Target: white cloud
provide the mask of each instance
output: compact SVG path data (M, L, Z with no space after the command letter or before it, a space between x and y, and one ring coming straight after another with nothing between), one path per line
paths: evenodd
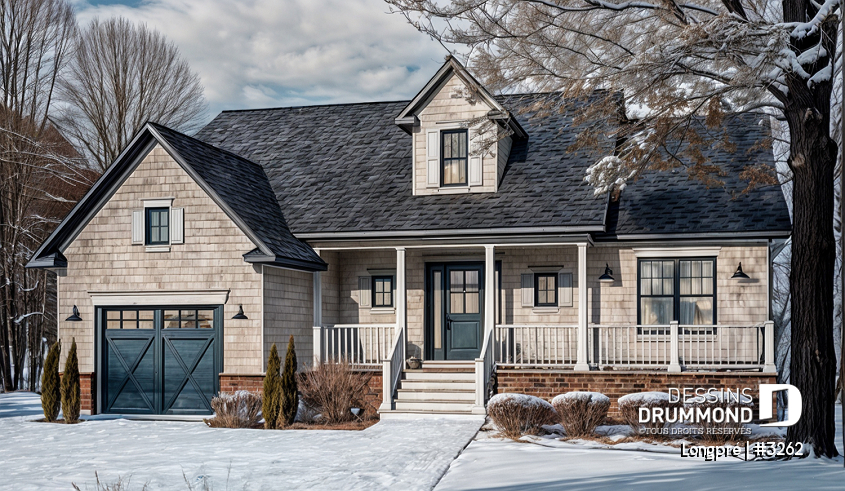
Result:
M434 73L443 61L445 50L409 25L402 16L388 14L386 4L379 0L148 0L133 6L119 4L95 5L85 0L75 0L80 25L97 16L103 18L119 15L157 29L178 45L182 53L202 78L211 116L223 109L249 108L324 103L407 99L412 97Z

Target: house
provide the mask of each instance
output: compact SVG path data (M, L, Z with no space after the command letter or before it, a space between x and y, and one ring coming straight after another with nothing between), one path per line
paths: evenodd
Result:
M738 150L731 154L713 147L708 158L728 171L725 187L709 188L679 172L649 172L615 198L595 195L583 176L596 157L569 149L576 137L571 112L543 114L522 111L549 94L491 95L455 60L450 57L412 101L332 105L223 112L193 138L149 123L35 254L29 266L56 270L58 277L59 334L65 345L77 339L86 411L105 413L178 414L208 413L210 397L219 391L260 388L270 346L294 335L300 360L317 363L345 358L361 370L370 370L382 417L400 414L481 413L491 392L515 391L547 397L584 387L611 395L695 385L750 386L775 380L773 331L771 319L771 246L790 236L791 224L784 197L778 188L759 188L744 194L736 173L749 163L772 162L772 152L754 144L769 132L760 115L737 116L725 122ZM467 122L482 120L499 133L482 149L483 132ZM422 368L411 369L408 358L422 358Z

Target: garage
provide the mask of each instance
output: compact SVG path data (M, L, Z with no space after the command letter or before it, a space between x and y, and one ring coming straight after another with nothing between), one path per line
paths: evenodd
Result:
M222 305L212 306L190 306L160 307L142 306L97 308L101 378L100 387L100 410L105 413L122 414L177 415L208 414L212 412L210 402L219 389L218 375L222 366Z

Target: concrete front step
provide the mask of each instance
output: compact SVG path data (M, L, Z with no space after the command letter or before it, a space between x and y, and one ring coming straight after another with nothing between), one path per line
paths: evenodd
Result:
M431 400L444 400L470 402L474 402L475 398L475 390L455 390L451 388L445 389L435 389L421 390L400 388L397 392L397 398L400 400L420 400L424 401Z
M475 380L475 376L474 372L456 372L452 371L446 372L437 372L423 371L405 370L404 375L405 380L413 380L440 381L471 382Z
M442 400L431 400L423 401L395 399L394 404L395 410L399 411L414 410L420 411L439 412L466 413L471 413L474 404L470 402Z
M460 382L451 382L439 380L402 380L400 385L401 389L410 389L426 391L429 390L475 390L475 383L462 381Z

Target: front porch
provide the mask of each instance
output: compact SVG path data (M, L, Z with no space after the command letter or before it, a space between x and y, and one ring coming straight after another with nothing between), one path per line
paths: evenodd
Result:
M637 261L629 251L594 248L587 242L566 244L470 245L459 247L404 246L387 249L321 249L330 271L314 275L314 363L344 359L358 368L382 372L383 396L380 412L384 415L410 406L403 397L411 396L417 402L428 395L407 392L412 379L429 383L432 401L463 401L462 411L448 409L459 406L434 405L446 412L482 412L493 389L493 373L540 370L574 374L639 372L652 374L707 373L774 373L774 329L764 310L740 296L759 296L760 282L750 283L748 291L737 293L734 285L722 285L729 262L716 269L720 290L730 292L730 299L713 296L723 312L709 324L682 324L676 320L663 324L638 324L637 307ZM555 274L555 307L530 306L527 294L526 270L538 275ZM376 306L375 278L392 278L390 306ZM422 358L423 372L409 371L407 360L412 357ZM446 276L456 271L463 275L459 293ZM598 280L607 265L618 273L612 282ZM468 382L472 382L471 401L463 393ZM458 386L442 385L449 378ZM505 384L507 392L519 388ZM477 278L465 272L478 270ZM459 324L461 340L455 342ZM754 272L767 278L766 271Z

